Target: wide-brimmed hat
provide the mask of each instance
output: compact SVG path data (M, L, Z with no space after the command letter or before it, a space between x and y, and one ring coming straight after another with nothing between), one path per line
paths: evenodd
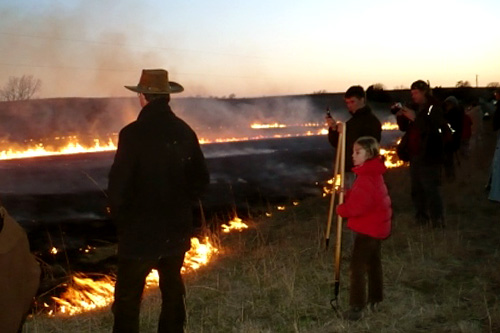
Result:
M135 92L149 94L165 94L178 93L183 91L184 89L180 84L168 80L168 72L163 69L144 69L141 75L140 80L137 86L125 86L126 88Z

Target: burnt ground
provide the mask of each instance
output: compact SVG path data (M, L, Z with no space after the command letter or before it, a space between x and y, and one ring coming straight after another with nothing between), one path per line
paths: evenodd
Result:
M108 215L106 194L107 176L115 152L101 153L48 157L0 162L0 198L10 214L27 230L32 252L45 264L46 272L52 279L52 284L59 281L59 276L63 279L72 271L91 273L99 272L106 273L113 269L114 256L108 256L100 260L88 261L84 251L89 247L105 248L116 243L115 229ZM330 176L334 151L323 136L312 136L284 139L276 139L208 145L203 146L211 176L211 183L202 200L204 215L207 221L229 221L236 211L239 216L262 213L265 207L311 196L321 196L322 185ZM194 205L193 210L199 224L201 217L199 205ZM49 252L53 247L60 249L56 255Z
M107 200L106 193L107 177L115 152L97 153L5 161L0 161L0 198L10 213L27 231L32 252L38 257L44 269L44 282L39 291L43 293L66 281L72 272L113 274L115 267L115 255L116 233L107 211ZM302 137L202 145L211 176L211 182L202 200L203 212L209 227L218 228L220 223L225 223L233 217L235 212L241 217L263 215L271 206L323 195L322 187L331 176L334 151L324 136ZM200 204L192 207L197 223L201 224ZM92 248L93 256L85 254L88 248ZM55 254L49 251L54 247L59 251ZM398 134L393 132L390 137Z

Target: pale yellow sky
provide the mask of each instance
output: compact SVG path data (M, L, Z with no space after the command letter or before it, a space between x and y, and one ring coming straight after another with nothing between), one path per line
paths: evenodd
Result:
M22 0L0 4L0 70L0 88L10 76L33 75L43 81L40 97L101 97L130 95L123 85L136 84L142 68L164 68L169 70L171 80L181 83L185 88L184 96L227 96L233 93L238 97L303 94L321 90L339 92L356 83L366 87L374 83L383 83L387 89L409 85L416 79L430 80L432 86L454 86L458 80L466 80L475 86L477 74L480 87L500 80L500 44L494 38L497 31L500 2L492 0L462 1L435 0L405 1L383 0L379 1L355 0L343 3L325 0L297 1L256 1L249 3L235 3L223 0L178 2L174 4L163 1L124 1L109 3L96 0L58 2L51 0Z

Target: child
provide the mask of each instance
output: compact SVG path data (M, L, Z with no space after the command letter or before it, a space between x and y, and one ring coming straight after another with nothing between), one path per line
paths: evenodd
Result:
M383 298L383 282L381 260L381 241L390 235L392 211L390 198L383 177L386 168L379 154L379 144L375 138L366 136L358 138L353 146L353 171L357 177L351 190L347 192L345 202L337 207L337 214L348 219L347 226L355 232L355 236L350 267L350 310L344 314L344 318L351 320L361 320L363 310L367 304L365 275L368 275L368 302L372 311Z

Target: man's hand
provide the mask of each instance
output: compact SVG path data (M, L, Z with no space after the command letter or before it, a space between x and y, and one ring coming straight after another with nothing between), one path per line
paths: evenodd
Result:
M325 119L327 123L328 127L335 131L338 129L337 126L337 122L330 116L326 116Z
M397 115L401 115L406 117L407 118L411 121L414 121L416 117L416 113L413 109L407 108L409 107L403 106L397 113Z

